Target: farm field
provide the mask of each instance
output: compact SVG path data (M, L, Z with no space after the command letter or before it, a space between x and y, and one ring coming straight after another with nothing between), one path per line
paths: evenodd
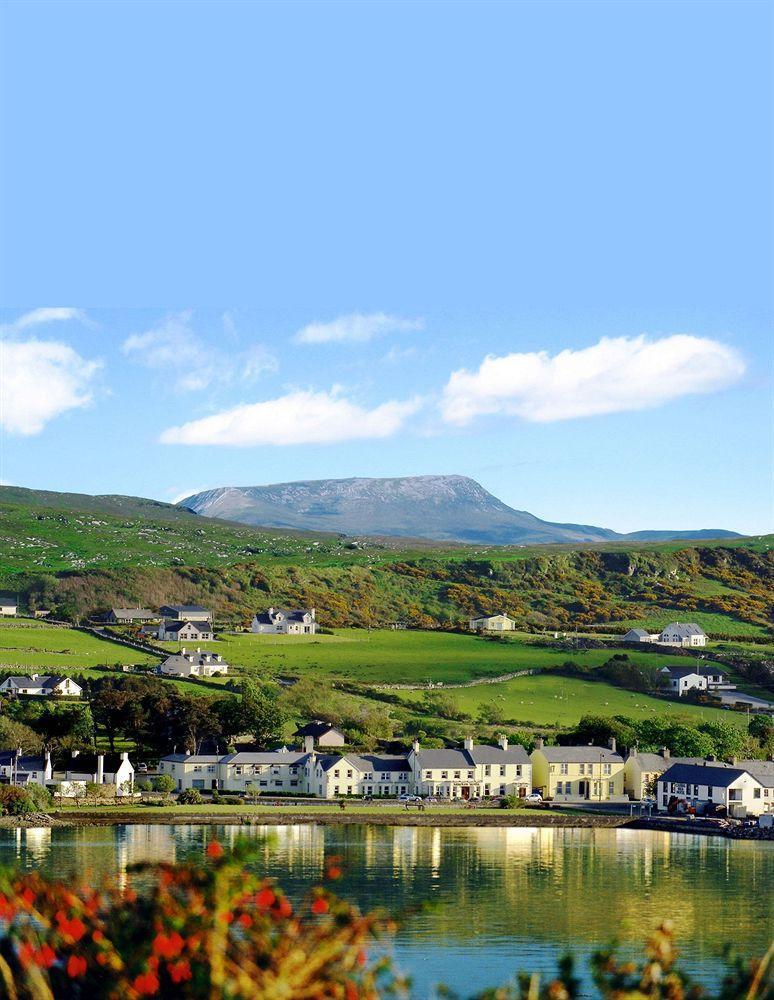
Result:
M687 718L694 723L716 721L736 724L745 729L748 722L746 714L679 703L632 692L601 682L583 680L544 673L539 675L527 676L500 683L445 691L445 696L451 698L462 711L475 717L481 705L496 705L504 714L506 720L513 724L565 726L577 723L582 715L591 714L603 716L624 715L639 719L656 714ZM425 692L404 691L400 693L402 704L421 707Z
M10 622L0 621L0 669L16 668L16 667L66 673L74 670L88 674L90 668L99 666L120 664L145 665L155 662L155 657L74 629L49 625L32 621L16 621Z
M564 650L545 647L536 637L518 634L504 642L486 640L477 636L435 632L341 629L330 635L289 637L242 634L225 634L207 647L221 654L228 663L265 676L314 674L364 683L394 684L458 683L528 669L545 669L557 666L568 660L591 666L601 666L616 650ZM667 660L662 654L629 652L631 662L663 665Z
M642 619L633 619L616 622L616 630L640 627L649 631L658 632L668 623L674 621L691 621L701 626L709 636L713 634L730 634L742 636L765 636L771 633L763 626L741 620L726 614L693 610L689 611L666 607L659 609L657 613L652 612Z

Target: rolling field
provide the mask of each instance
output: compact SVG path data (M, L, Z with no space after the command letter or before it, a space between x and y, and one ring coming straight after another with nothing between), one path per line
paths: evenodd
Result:
M81 631L28 621L0 622L0 668L34 668L51 672L69 672L73 670L84 672L97 666L121 664L143 665L155 662L155 658L136 650L103 640Z
M746 728L748 720L745 714L678 703L628 691L602 682L587 681L548 674L516 678L503 683L448 690L444 693L463 711L475 717L481 705L496 705L504 714L507 721L515 724L550 725L565 726L575 724L585 713L604 716L623 715L643 720L649 715L671 715L688 718L693 722L723 721ZM425 692L403 691L400 698L403 703L421 705Z
M331 635L290 637L242 634L225 634L210 646L230 664L264 676L316 674L327 677L374 684L425 684L429 682L457 683L529 669L547 669L571 660L583 665L600 666L617 650L557 650L540 645L533 636L519 635L505 642L495 642L473 636L434 632L342 629ZM628 653L632 662L664 665L666 659L656 653Z

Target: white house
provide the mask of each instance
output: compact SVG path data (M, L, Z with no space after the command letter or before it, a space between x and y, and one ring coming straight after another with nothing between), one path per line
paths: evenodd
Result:
M520 745L509 747L507 738L501 737L498 746L474 744L471 738L465 738L463 749L421 749L418 742L414 743L409 759L414 777L414 789L418 794L463 799L507 795L526 796L532 789L532 765L526 750Z
M270 607L266 612L256 613L251 624L251 631L256 634L286 634L290 635L307 634L315 634L317 629L315 609L287 609Z
M112 624L130 624L134 622L145 622L152 621L159 618L159 614L147 608L112 608L105 616L105 622Z
M54 778L72 785L91 783L102 785L115 785L117 796L129 795L133 791L135 771L127 752L118 753L98 754L73 751L70 757L60 763L54 773Z
M157 636L160 641L185 642L196 642L213 641L214 637L211 624L207 621L192 621L165 620L158 626Z
M483 616L469 619L469 629L473 631L511 631L515 630L516 624L515 620L504 614L498 614L490 616Z
M18 610L18 601L16 597L8 594L0 594L0 617L16 617Z
M35 783L45 787L52 778L51 756L47 751L44 755L35 755L25 754L19 750L0 750L0 784L11 784L19 786L24 786L30 783Z
M226 675L229 669L228 665L218 653L202 652L199 648L194 652L187 651L183 646L179 653L172 654L163 661L158 668L159 673L166 676L185 677L210 677L214 675Z
M216 754L198 754L175 753L167 755L160 760L158 766L159 773L170 775L175 781L177 791L195 788L199 790L213 790L221 787L219 783L219 765L223 755Z
M41 697L60 696L81 697L83 688L71 678L63 676L43 676L36 674L28 676L8 676L0 684L0 692L16 695L27 695Z
M658 641L659 637L658 633L652 634L643 629L637 628L633 628L626 632L622 637L622 641L628 643L649 643Z
M759 815L765 811L764 800L764 785L746 769L721 764L704 762L700 764L674 764L657 778L657 806L661 811L684 812L694 808L699 813L723 807L729 816Z
M724 677L718 666L665 666L661 672L667 678L668 688L670 692L680 697L692 690L705 691L726 685Z
M313 745L324 747L341 747L345 745L346 739L343 732L331 724L315 720L296 729L294 736L303 740L308 736L313 737Z
M705 647L707 640L707 635L697 623L686 623L674 622L666 626L661 632L657 640L659 644L689 648Z
M204 607L197 605L175 605L169 606L165 605L160 608L158 617L170 620L183 621L212 622L212 612Z

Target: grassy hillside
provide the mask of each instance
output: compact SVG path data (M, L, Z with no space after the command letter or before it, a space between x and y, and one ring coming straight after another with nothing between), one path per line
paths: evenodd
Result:
M635 623L657 628L676 618L700 620L711 633L753 638L766 636L772 619L774 563L770 537L707 543L612 543L600 546L489 547L449 546L393 539L358 539L257 529L206 519L154 501L131 498L47 494L7 487L0 488L0 588L16 591L31 608L50 607L60 616L78 620L116 604L158 605L169 601L197 601L214 608L219 624L245 624L257 608L288 603L316 606L320 620L329 626L378 626L400 618L423 628L460 622L472 614L503 609L529 630L608 628L618 632Z

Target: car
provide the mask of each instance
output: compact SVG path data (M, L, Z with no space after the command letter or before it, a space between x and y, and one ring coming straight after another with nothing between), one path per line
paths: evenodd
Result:
M525 801L528 802L538 803L542 803L543 799L541 794L537 792L531 792L525 796Z
M399 796L399 802L413 802L417 803L423 801L421 796L417 795L403 794Z
M137 771L141 773L147 773L149 769L147 763L138 763L137 767Z

